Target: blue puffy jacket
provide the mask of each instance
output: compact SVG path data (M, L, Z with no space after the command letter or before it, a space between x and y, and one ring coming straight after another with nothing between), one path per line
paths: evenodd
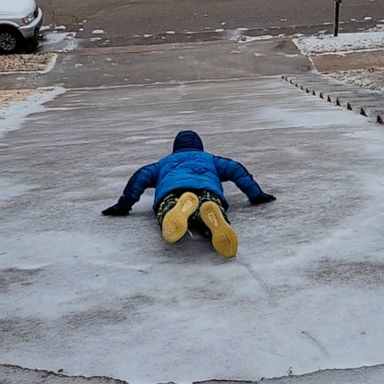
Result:
M120 208L129 210L140 198L146 188L156 188L153 207L155 212L163 199L174 190L187 190L191 191L206 190L211 192L221 199L225 210L229 206L224 196L222 182L231 181L235 183L239 189L245 193L251 202L266 196L251 175L243 165L231 159L221 157L205 152L200 138L194 131L181 131L175 138L173 149L173 153L163 158L159 162L147 165L135 172L128 182L117 204Z

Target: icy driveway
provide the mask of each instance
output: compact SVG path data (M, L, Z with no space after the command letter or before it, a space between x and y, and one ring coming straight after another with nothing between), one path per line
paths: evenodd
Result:
M367 123L366 119L309 96L277 79L254 80L180 85L70 90L47 105L45 111L29 116L21 129L7 133L1 140L1 174L0 325L0 362L56 371L63 368L65 374L104 375L126 380L132 383L186 382L215 378L256 380L261 378L314 371L318 369L352 367L382 363L384 359L383 327L384 317L383 211L384 199L384 134L382 127ZM173 246L164 245L151 209L152 193L145 194L130 216L123 218L104 218L99 211L115 202L130 175L139 166L154 161L170 151L173 137L179 129L195 129L203 137L207 150L236 159L246 164L265 190L278 196L276 202L258 207L249 205L244 195L232 185L227 185L231 219L239 234L240 249L237 261L223 262L200 237L188 238Z

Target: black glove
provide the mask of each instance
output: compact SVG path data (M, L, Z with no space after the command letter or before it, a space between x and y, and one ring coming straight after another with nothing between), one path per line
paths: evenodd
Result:
M250 203L255 205L259 204L266 203L276 200L276 197L272 195L264 193L261 194L261 195L249 199Z
M123 208L117 204L114 205L102 211L102 214L105 216L124 216L128 215L130 209L126 208Z

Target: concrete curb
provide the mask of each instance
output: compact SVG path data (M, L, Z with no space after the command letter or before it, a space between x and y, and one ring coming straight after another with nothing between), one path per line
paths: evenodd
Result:
M0 383L15 384L93 384L128 384L128 382L108 377L100 376L87 377L83 376L68 376L60 370L56 372L40 369L30 369L15 365L5 364L0 364Z
M287 75L282 75L283 80L307 93L346 109L367 117L371 121L384 125L384 96L381 92L369 90L342 83L332 79L319 75L312 74L310 75L297 75L293 76Z
M191 381L191 384L291 384L327 384L331 383L344 384L381 384L384 371L384 364L370 366L365 366L357 368L335 369L327 369L301 375L291 375L274 378L263 378L254 381L246 380L235 380L215 379L200 381ZM61 372L56 373L51 371L38 369L30 369L15 365L4 364L0 364L0 383L13 384L130 384L126 381L103 376L95 376L91 377L67 375ZM178 384L172 381L164 384Z

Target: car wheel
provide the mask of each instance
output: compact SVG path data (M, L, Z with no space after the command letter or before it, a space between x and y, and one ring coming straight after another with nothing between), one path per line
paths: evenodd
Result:
M14 30L10 28L3 28L1 29L0 30L0 51L6 53L11 53L16 51L19 47L21 40L18 31Z

